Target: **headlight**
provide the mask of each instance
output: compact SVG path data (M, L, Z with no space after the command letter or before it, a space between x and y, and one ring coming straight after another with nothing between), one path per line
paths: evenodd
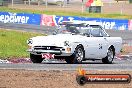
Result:
M66 48L66 53L71 53L71 48L69 47Z
M69 41L64 41L64 46L69 46Z
M32 44L33 42L32 38L31 40L30 38L28 41L27 39L27 44Z

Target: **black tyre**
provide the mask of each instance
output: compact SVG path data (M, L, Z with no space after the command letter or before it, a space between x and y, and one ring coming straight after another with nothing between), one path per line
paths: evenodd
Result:
M65 57L65 62L66 60L67 64L73 64L74 62L73 63L74 59L73 55L69 57Z
M42 55L38 55L30 54L30 58L33 63L41 63L43 60L41 56Z
M102 62L106 64L112 64L114 57L114 52L112 48L109 48L107 54L107 56L106 57L102 59Z
M67 63L68 64L72 64L72 63L71 59L66 58L65 60Z
M84 76L80 75L76 77L76 80L79 85L84 85L86 82L86 78Z
M75 64L82 63L82 61L83 61L85 57L85 53L84 48L80 45L76 47L74 54L70 57L65 59L65 61L69 64Z
M84 48L80 45L76 47L74 55L74 59L73 63L77 64L78 63L82 63L82 61L83 61L85 57L85 53Z

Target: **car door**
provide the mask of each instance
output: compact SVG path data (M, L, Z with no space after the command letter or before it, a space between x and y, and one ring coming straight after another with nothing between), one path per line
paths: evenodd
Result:
M86 57L91 58L101 58L105 57L107 53L107 49L109 44L107 38L108 37L104 35L107 35L103 33L105 32L101 32L103 31L98 25L96 29L91 29L90 33L92 36L87 38L87 44L86 42L87 47L85 51L86 53Z
M102 58L106 57L107 53L107 51L109 47L110 43L109 45L109 39L110 37L101 26L99 26L100 34L100 39L101 37L100 41L100 45L99 48L100 46L99 51L99 57L103 57Z
M95 37L98 38L98 52L97 56L100 58L102 58L106 57L109 44L108 39L107 41L107 37Z
M85 51L85 57L88 58L101 58L105 57L107 52L108 42L106 38L104 37L91 37L87 38L87 40L85 46L86 44L85 48L86 46Z

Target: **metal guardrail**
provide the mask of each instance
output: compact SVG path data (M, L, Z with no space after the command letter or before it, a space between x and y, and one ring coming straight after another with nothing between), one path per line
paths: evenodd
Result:
M52 34L53 33L55 28L50 26L44 26L36 25L22 24L8 23L4 23L0 22L0 29L7 29L20 30L30 32L36 32L46 34Z

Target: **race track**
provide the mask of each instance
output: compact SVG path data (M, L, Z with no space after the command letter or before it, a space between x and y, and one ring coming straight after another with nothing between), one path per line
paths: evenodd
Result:
M113 70L120 71L118 70L123 71L132 71L132 67L131 62L132 64L132 58L122 58L121 60L119 59L115 59L113 64L102 64L102 62L100 61L90 61L84 62L81 64L65 64L67 63L62 61L58 62L47 62L49 63L44 62L40 64L26 63L1 63L0 65L0 69L17 69L32 70L58 70L62 71L66 70L67 72L67 70L72 71L77 70L77 68L81 66L83 69L88 70L97 70L104 71L102 70L108 71L108 70L112 71Z

